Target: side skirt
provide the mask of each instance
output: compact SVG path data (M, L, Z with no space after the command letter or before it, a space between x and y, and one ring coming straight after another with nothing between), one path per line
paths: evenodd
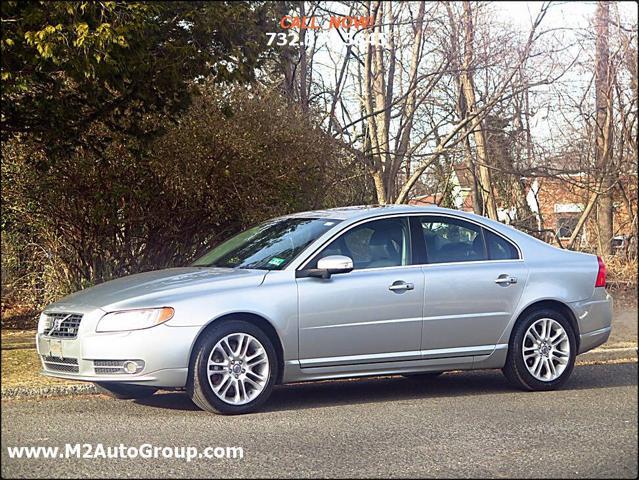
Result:
M442 358L399 361L355 364L332 366L309 367L301 368L299 360L292 360L285 362L282 383L288 383L356 377L405 374L434 371L457 370L487 369L502 368L505 364L508 344L499 344L490 354L461 356Z

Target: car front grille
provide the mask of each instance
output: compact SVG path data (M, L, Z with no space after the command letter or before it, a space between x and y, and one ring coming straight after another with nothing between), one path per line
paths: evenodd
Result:
M71 313L47 313L44 328L44 334L50 337L70 339L76 338L83 315Z
M68 373L78 373L79 369L78 360L73 358L61 358L49 356L42 356L42 361L43 359L45 369L51 371L61 372Z

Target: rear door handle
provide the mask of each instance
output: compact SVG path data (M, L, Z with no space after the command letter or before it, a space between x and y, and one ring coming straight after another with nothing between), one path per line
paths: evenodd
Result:
M506 275L500 275L495 281L496 284L505 285L516 284L517 282L517 278L515 277L510 276Z
M414 284L412 283L407 283L403 281L396 281L391 285L389 286L389 290L392 291L400 291L413 290L414 288Z

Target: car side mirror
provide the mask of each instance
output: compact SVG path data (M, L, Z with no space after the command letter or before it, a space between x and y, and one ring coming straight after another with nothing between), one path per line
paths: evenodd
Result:
M330 255L319 260L316 269L308 269L295 272L297 278L312 277L327 279L333 275L351 272L353 269L353 262L350 257L341 255Z

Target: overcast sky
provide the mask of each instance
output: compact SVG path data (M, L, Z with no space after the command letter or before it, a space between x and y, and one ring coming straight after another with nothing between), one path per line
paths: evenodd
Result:
M563 32L568 44L571 36L587 30L592 31L592 24L596 10L597 2L585 2L570 1L566 2L553 2L544 19L540 30L544 30L557 28L574 29L573 33L568 31ZM493 3L493 7L502 10L506 18L515 25L519 24L523 32L529 30L532 21L540 10L541 2L527 2L506 1ZM638 7L636 2L626 1L628 2L612 2L610 12L611 20L616 21L619 15L622 25L637 25ZM533 134L540 135L550 134L553 126L552 115L550 111L542 109L536 117L532 119ZM581 70L575 68L562 78L562 82L583 88L590 80L589 76L584 76ZM547 90L543 87L537 91ZM574 54L580 55L575 49Z
M577 28L580 27L587 27L595 12L597 2L587 2L569 1L567 2L553 2L553 3L544 21L544 25L554 27L561 26ZM521 23L522 28L529 27L531 23L531 19L534 18L539 11L541 2L527 2L505 1L494 4L496 9L500 7L513 23ZM614 17L614 5L618 8L622 18L634 19L637 23L637 3L633 1L625 2L613 2L613 8L610 15Z

